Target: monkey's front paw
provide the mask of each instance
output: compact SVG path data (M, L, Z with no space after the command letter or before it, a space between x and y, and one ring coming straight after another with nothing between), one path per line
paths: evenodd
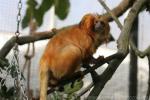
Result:
M104 56L99 56L97 59L93 58L92 57L91 63L94 64L98 63L99 62L103 62L105 60Z
M104 56L99 56L97 59L98 62L103 62L105 60Z

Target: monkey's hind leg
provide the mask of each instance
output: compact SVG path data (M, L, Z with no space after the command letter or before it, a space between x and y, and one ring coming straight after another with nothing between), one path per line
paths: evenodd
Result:
M48 69L46 69L48 68L44 69L45 66L41 66L44 67L40 69L40 100L47 100L47 96L48 82Z

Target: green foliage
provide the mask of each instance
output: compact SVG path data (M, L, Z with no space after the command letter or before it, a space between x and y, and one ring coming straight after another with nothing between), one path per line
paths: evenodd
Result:
M73 87L71 87L72 83L69 84L64 86L64 92L67 94L74 94L72 93L76 92L81 89L83 85L83 81L82 80L78 81L80 80L76 81L75 82L73 85Z
M52 93L49 97L49 99L54 100L64 100L62 99L67 100L74 100L75 95L75 92L79 91L83 86L83 81L82 80L78 80L73 83L66 84L64 87L64 91L62 92L56 91ZM80 100L80 98L76 98L78 99L75 99L76 100ZM73 84L73 88L72 86Z
M14 92L15 88L13 87L7 88L6 85L2 85L4 86L1 86L0 92L0 96L6 99L9 99L13 97L14 96Z
M34 17L37 11L36 6L37 8L38 3L34 0L28 0L27 3L28 6L26 10L26 13L22 21L22 28L26 28L28 26L28 22L29 23L31 18L35 18Z
M5 69L7 69L5 68L9 66L9 63L7 59L1 58L0 59L0 68L4 70ZM1 70L0 71L2 74Z
M41 26L43 22L43 19L45 14L52 6L53 4L55 8L55 13L58 17L59 18L62 20L64 20L67 16L69 12L70 4L69 0L42 0L42 3L40 4L38 4L36 0L28 0L27 2L27 6L26 13L23 19L22 24L22 28L26 28L28 26L28 22L29 23L31 18L36 20L36 21L38 24L38 26Z
M68 14L70 5L69 0L55 0L55 13L61 20L65 19Z
M64 91L66 95L67 93L67 99L65 100L73 100L74 94L76 92L80 90L83 86L83 81L82 80L79 80L75 81L73 88L72 86L71 88L71 84L73 83L71 83L67 85L66 84L64 88L65 90ZM78 99L79 99L79 98L78 97Z
M0 77L0 97L4 98L2 99L13 100L17 100L12 97L16 97L15 91L17 90L16 86L12 86L12 87L6 85L7 81L7 76L11 76L11 77L14 81L16 78L17 76L18 78L18 73L16 68L19 67L17 64L12 61L10 64L9 61L6 59L2 59L1 57L0 62L0 71L3 76L4 77ZM21 72L21 76L20 80L25 80L25 79L22 73ZM15 60L14 58L13 60Z

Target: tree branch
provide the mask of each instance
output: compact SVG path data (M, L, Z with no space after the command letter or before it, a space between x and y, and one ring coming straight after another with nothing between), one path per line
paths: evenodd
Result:
M149 71L148 80L148 87L145 100L149 100L150 94L150 54L146 57L148 57Z
M124 28L122 30L118 40L118 47L119 51L125 54L128 53L129 47L129 43L130 31L132 27L133 22L138 14L138 13L140 10L140 9L146 0L137 0L134 4L133 6L129 12L129 13L126 19L124 24Z
M136 46L135 45L131 39L130 41L130 46L134 51L136 55L142 58L144 58L146 56L150 55L150 46L143 51L138 50Z
M148 81L148 87L146 95L145 100L149 100L150 92L150 46L143 51L138 50L136 46L135 45L131 39L130 42L130 46L136 55L142 58L144 58L146 55L148 59L149 69L149 73L148 78L149 76Z
M40 40L48 39L52 37L54 34L53 32L48 31L46 32L37 32L35 35L21 36L17 39L16 37L12 37L11 39L7 41L1 49L0 52L0 56L1 58L5 58L10 51L12 49L16 42L20 45L22 45L28 43L34 42Z
M122 0L122 2L120 2L120 4L116 7L111 10L112 13L117 17L121 16L121 15L125 13L123 12L126 12L133 4L136 0ZM113 21L112 15L111 17L109 13L105 13L105 14L102 15L106 17L106 19L108 19L109 21Z
M120 29L121 30L123 26L122 25L120 21L118 19L111 11L108 6L107 6L103 0L98 0L108 13L114 20Z

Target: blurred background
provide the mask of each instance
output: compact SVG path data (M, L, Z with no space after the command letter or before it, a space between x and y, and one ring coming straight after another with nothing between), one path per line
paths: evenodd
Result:
M84 14L91 13L96 13L100 14L106 12L97 0L70 0L70 7L69 12L67 16L64 20L60 20L55 14L55 8L53 7L46 12L44 16L42 25L36 30L37 32L48 31L55 27L56 28L62 28L62 27L74 24L79 23ZM106 100L126 100L128 97L128 90L129 82L128 84L129 76L129 56L127 56L127 57L122 63L112 78L106 85L101 94L100 97L105 99ZM17 26L18 0L0 0L0 48L13 36L15 35L16 30ZM35 42L35 54L33 58L32 57L31 69L30 88L33 92L34 96L38 95L39 89L39 81L38 76L39 60L46 45L48 41L49 40L45 40L41 41ZM139 18L139 26L138 24L139 35L138 39L139 49L142 50L146 49L146 47L148 47L150 43L150 36L149 32L150 20L149 13L148 13L144 11L140 13ZM143 100L144 99L147 88L148 72L148 62L146 58L142 59L138 58L138 81L139 79L138 86L138 96L139 100ZM93 56L97 57L99 55L109 56L117 51L116 42L116 41L115 41L105 45L101 46L97 51L97 53ZM25 55L27 48L28 45L22 45L24 46L19 46L20 54L19 53L20 59L20 66L22 70L25 60L24 55ZM115 22L110 22L111 28L111 33L115 39L116 40L117 40L120 34L120 31ZM118 5L121 1L122 0L110 0L106 0L105 2L111 9ZM25 16L27 7L27 2L26 0L22 0L22 8L21 12L22 18ZM86 76L84 80L84 84L83 88L90 84L91 80L90 75ZM29 29L28 27L24 29L20 28L21 32L21 36L25 35L29 35ZM119 18L123 25L124 20L128 13L127 11L124 15ZM105 65L97 70L101 73L103 71L106 66ZM27 77L27 68L25 68L24 72L24 76ZM7 57L7 58L11 58L11 52ZM39 4L40 2L41 4L41 0L37 0ZM83 98L86 97L84 94ZM9 79L7 84L9 84Z

